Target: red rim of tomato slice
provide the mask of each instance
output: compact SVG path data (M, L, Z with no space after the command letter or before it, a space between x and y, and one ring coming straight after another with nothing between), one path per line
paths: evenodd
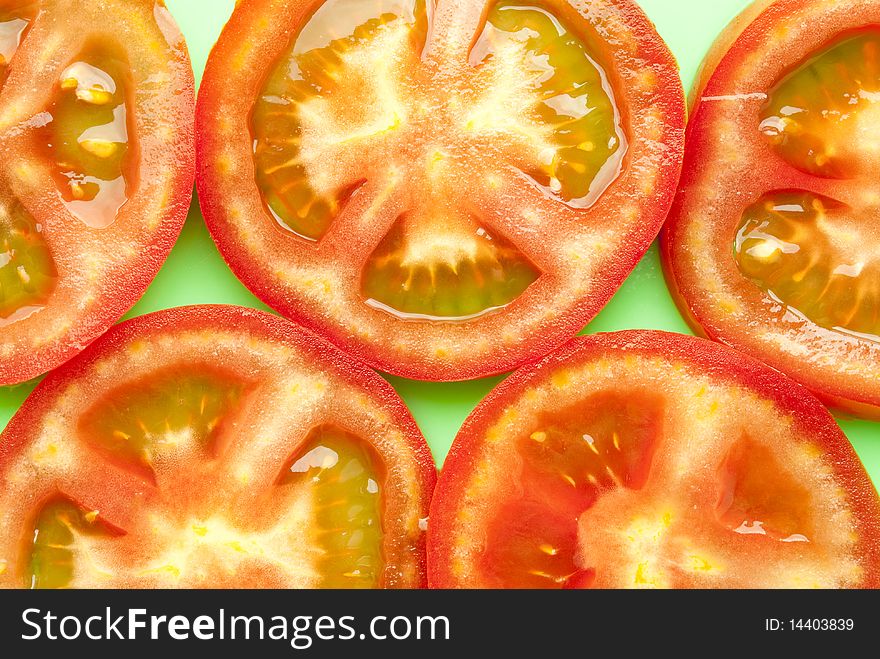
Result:
M774 370L723 345L693 337L654 331L628 331L576 338L541 361L518 370L487 397L463 425L444 464L431 508L428 544L429 585L433 587L558 587L796 587L819 586L876 587L880 582L880 499L853 449L824 407L805 389Z
M74 1L70 0L5 2L0 14L0 144L5 155L0 174L0 384L13 384L38 376L71 358L118 320L144 292L162 265L183 225L191 198L195 172L193 72L183 37L161 0Z
M198 189L201 206L210 229L231 269L264 302L380 370L424 380L462 380L503 372L543 354L577 333L607 302L653 241L671 203L683 148L684 100L674 58L641 10L630 0L553 0L464 2L460 0L381 0L353 5L342 0L245 0L239 3L209 59L197 106Z
M0 585L10 587L377 587L421 587L425 584L424 523L437 474L431 454L409 412L386 381L315 335L273 315L239 307L201 306L161 311L117 325L79 357L46 377L12 420L0 440Z
M880 2L836 3L806 0L759 1L731 24L710 53L694 92L694 113L688 128L688 144L680 189L662 237L664 272L680 308L698 333L745 351L803 383L829 405L870 419L880 417L880 390L874 365L880 357L880 328L876 319L880 303L873 282L876 237L870 225L877 212L876 153L880 52Z

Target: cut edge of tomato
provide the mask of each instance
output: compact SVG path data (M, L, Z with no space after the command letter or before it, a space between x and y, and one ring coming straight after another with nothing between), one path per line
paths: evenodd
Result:
M733 45L754 20L774 4L778 0L751 0L753 1L729 22L715 40L699 65L694 81L688 93L687 100L690 116L695 115L702 98L702 94L720 63Z
M764 34L768 24L774 24L785 17L792 5L801 6L804 0L752 0L754 1L734 17L716 38L700 65L696 78L688 95L689 114L685 141L689 141L696 124L693 120L697 115L703 99L703 93L719 73L734 48L748 51L747 44L741 44L740 39L748 40L749 33ZM679 312L689 328L695 335L738 350L742 349L734 337L730 339L710 330L700 322L683 294L677 278L673 254L680 226L681 190L677 190L666 221L659 235L661 264L664 280ZM805 375L799 382L836 414L880 422L880 391L873 397L867 392L850 387L828 386L828 380L819 381ZM682 176L694 167L691 156L686 152L682 167ZM753 358L757 358L753 351L745 350ZM762 24L758 28L754 27L757 22Z
M0 360L0 386L6 386L20 384L48 373L54 369L61 367L82 352L81 345L89 345L102 337L108 324L117 323L143 295L152 283L161 265L166 260L183 228L189 210L192 187L191 183L187 185L175 184L172 196L174 200L169 203L156 238L149 246L158 253L148 259L153 266L149 269L136 269L129 272L132 276L125 286L126 296L109 295L101 308L101 314L93 313L92 318L81 326L76 336L68 335L63 345L53 344L30 355L26 363L9 364L6 360ZM188 173L184 180L180 183L187 183L189 179Z
M482 443L487 430L496 422L500 413L522 395L529 386L541 380L553 367L584 362L609 350L676 359L701 368L706 375L753 391L790 413L798 430L835 458L826 462L839 481L849 486L848 492L874 492L873 501L858 500L851 503L868 508L868 513L855 517L861 545L868 553L863 556L868 570L863 581L864 588L880 588L880 496L851 445L830 414L806 388L772 368L723 344L696 337L656 330L627 330L576 337L542 359L519 369L497 386L479 403L458 432L441 470L431 508L428 532L428 581L431 588L461 588L448 560L451 540L456 537L452 524L438 525L439 520L454 522L458 500L454 496L463 490L473 473L474 463L471 450Z
M740 352L740 348L735 342L709 332L707 328L700 324L681 291L676 278L669 245L672 241L667 236L669 229L667 225L662 232L660 242L662 270L665 282L680 314L690 330L698 337ZM880 401L860 400L833 392L823 386L805 383L798 383L809 390L817 399L837 416L858 418L873 421L880 421ZM767 368L774 368L768 364Z
M197 170L195 134L195 79L188 47L182 34L178 41L167 45L186 66L178 67L181 76L178 80L177 96L187 120L178 127L181 136L175 145L177 172L170 180L168 200L161 210L162 218L158 225L153 239L140 256L144 266L130 269L126 281L113 284L100 305L93 308L82 320L75 333L65 334L63 342L52 342L32 352L27 360L0 359L0 386L20 384L44 374L64 364L82 352L83 348L98 339L132 307L145 293L170 253L183 228L192 202Z
M644 11L634 1L610 2L631 27L639 47L639 57L654 64L653 71L657 76L654 106L666 120L661 139L668 152L678 156L665 159L659 170L651 203L641 207L642 226L629 240L618 246L620 254L613 267L605 269L603 280L564 314L557 317L543 329L512 347L496 353L496 358L476 363L465 356L440 368L423 360L410 359L402 361L381 346L356 340L344 328L324 322L311 303L290 295L276 281L254 276L247 250L228 237L236 230L228 216L223 188L223 166L209 157L220 153L222 142L210 126L222 103L224 72L232 49L231 38L220 38L211 50L196 105L196 183L199 203L209 231L227 265L252 293L271 308L292 321L322 336L341 349L377 370L399 377L430 382L454 382L490 377L506 373L542 357L550 350L558 348L592 321L611 299L647 252L658 235L672 206L683 163L687 108L676 59ZM246 33L260 9L258 0L241 0L224 28L224 33ZM514 314L521 297L513 301L504 312ZM267 226L275 225L275 219L266 213ZM612 56L608 60L619 67L620 61Z
M114 326L98 341L91 344L78 356L49 374L36 388L22 407L17 411L0 437L0 472L31 437L37 421L48 412L68 383L81 377L108 351L113 351L135 338L141 339L166 332L172 333L194 327L229 329L258 334L292 346L308 355L312 355L330 367L348 384L367 389L399 428L413 457L421 494L420 509L427 512L437 482L437 471L432 453L410 412L390 384L375 372L312 332L275 315L263 311L231 305L193 305L168 309L136 317ZM417 565L422 576L421 589L427 586L427 534L422 532L418 544L420 556Z

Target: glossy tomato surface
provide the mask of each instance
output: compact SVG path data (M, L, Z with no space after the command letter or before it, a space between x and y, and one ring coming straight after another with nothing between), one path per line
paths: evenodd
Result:
M139 298L162 265L181 228L191 196L195 168L193 74L183 38L163 3L152 0L5 0L0 7L0 197L0 385L21 382L41 374L72 357L119 319Z
M673 57L640 9L632 1L572 1L350 0L245 0L239 3L210 57L200 92L198 112L199 198L208 226L233 271L264 301L380 370L417 379L458 380L504 372L557 346L580 330L606 303L649 246L667 212L680 169L684 116L683 96Z
M97 587L338 587L343 588L420 587L425 579L423 527L436 475L432 457L411 416L386 382L315 335L274 316L240 307L205 306L174 309L144 316L115 327L80 356L46 378L13 419L0 440L0 586L42 588Z
M820 402L799 385L774 370L727 347L703 339L654 331L628 331L576 338L540 362L520 369L492 392L464 424L443 467L431 508L428 546L429 584L434 587L586 588L877 587L880 582L880 499L849 443Z
M663 237L663 254L667 277L683 311L702 334L745 351L787 373L814 391L825 402L857 416L880 417L880 381L876 365L880 359L880 290L877 285L880 196L877 174L880 156L880 1L781 0L758 3L732 24L711 53L695 89L693 117L688 129L688 147L680 190Z

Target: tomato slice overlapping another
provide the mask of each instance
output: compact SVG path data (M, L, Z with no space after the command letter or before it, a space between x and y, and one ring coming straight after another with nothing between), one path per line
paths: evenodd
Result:
M464 424L443 467L431 508L428 546L429 584L443 588L586 588L877 587L880 582L880 499L853 449L828 412L808 391L774 370L731 349L703 339L651 331L630 331L576 338L537 364L523 367L495 389Z
M162 264L182 226L189 203L194 178L193 75L184 40L163 3L155 0L23 0L4 2L0 12L0 144L4 157L0 172L0 384L18 383L43 373L69 359L113 324L142 294Z
M732 24L707 62L703 79L698 83L681 186L663 240L664 266L682 308L699 332L751 354L809 386L825 402L854 414L875 418L880 414L880 389L876 365L880 356L880 290L877 285L880 197L877 175L880 150L880 2L834 3L817 0L780 0L760 3Z
M272 315L234 307L189 307L144 316L115 327L78 358L48 376L14 418L0 440L0 586L43 588L102 587L262 587L413 588L425 583L424 527L436 473L431 455L411 416L387 382L312 334Z
M664 218L679 170L685 114L674 60L644 14L631 2L403 0L246 0L238 4L211 56L200 93L198 114L199 190L203 212L223 255L240 278L267 303L375 367L400 375L431 380L456 380L505 371L552 348L579 331L608 300L650 244Z

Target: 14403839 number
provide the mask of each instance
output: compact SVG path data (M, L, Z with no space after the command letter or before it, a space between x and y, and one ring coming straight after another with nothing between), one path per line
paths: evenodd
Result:
M855 627L853 618L791 618L786 621L775 618L767 618L765 621L765 630L770 631L782 631L786 630L797 631L852 631Z
M833 631L850 631L854 629L854 620L850 618L817 618L797 619L791 618L789 622L791 630Z

